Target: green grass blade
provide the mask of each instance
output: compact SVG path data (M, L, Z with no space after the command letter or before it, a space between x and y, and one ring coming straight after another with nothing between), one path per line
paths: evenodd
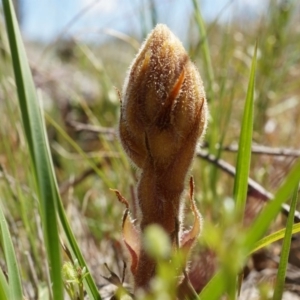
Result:
M13 245L11 238L6 220L1 206L0 207L0 222L2 239L2 243L4 250L5 258L7 266L8 271L9 287L9 291L8 293L9 297L7 299L22 300L22 288L18 266L18 262L17 262ZM6 281L3 274L1 269L1 281L0 296L4 295L4 297L7 296L7 282L5 286L4 280ZM1 297L0 299L5 299Z
M248 180L250 167L251 157L251 148L252 140L253 122L254 100L255 74L256 70L256 62L257 44L255 47L251 68L246 99L243 117L237 157L236 170L236 175L234 183L234 198L236 202L236 209L243 219L243 217L247 195L248 185Z
M286 231L286 229L285 228L268 235L268 236L263 238L256 243L254 248L251 251L251 253L253 253L279 240L284 238ZM300 223L299 223L292 225L292 234L295 234L300 232Z
M54 178L49 157L49 150L45 133L41 114L36 93L24 48L12 4L11 0L3 0L3 7L6 23L15 77L20 107L22 115L23 124L29 148L39 198L44 232L44 236L50 268L50 274L52 282L52 292L54 299L63 299L63 286L61 272L61 264L60 247L58 235L58 226L56 218L56 199Z
M58 191L59 189L55 180L55 193L57 201L57 211L62 227L67 239L72 255L78 260L79 264L82 268L85 267L88 272L84 279L85 287L91 299L98 300L102 300L97 287L89 271L89 269L81 252L66 216L65 211ZM86 155L74 141L70 138L67 135L59 126L55 121L48 117L47 119L52 121L51 124L56 126L55 128L59 129L68 137L68 141L73 143L70 144L75 147L75 149L89 161ZM95 170L99 169L93 164ZM54 175L54 169L53 172Z
M7 281L5 276L1 268L0 269L0 299L5 300L9 300L9 289Z
M298 194L298 189L299 185L298 183L294 191L290 206L290 211L288 217L286 226L286 230L283 242L278 270L277 274L276 283L273 296L273 300L278 300L282 299L282 297L284 290L285 280L288 261L291 243L292 231L294 220L294 214L296 210Z
M264 235L271 223L276 217L281 210L281 206L289 197L294 188L298 183L300 179L300 161L299 159L287 176L284 182L279 189L276 194L273 200L269 202L267 206L263 210L254 222L247 234L247 237L245 242L245 246L249 251L254 248L254 246L260 238Z
M199 295L199 298L202 300L219 300L224 292L226 287L224 278L223 274L224 275L220 270L218 273L214 275L214 276L209 282L203 289Z
M205 24L203 19L201 13L197 0L191 0L193 1L194 11L196 21L200 35L203 39L202 48L203 55L203 59L205 66L206 72L208 79L207 97L210 102L213 98L213 92L214 74L211 59L206 30L205 28Z

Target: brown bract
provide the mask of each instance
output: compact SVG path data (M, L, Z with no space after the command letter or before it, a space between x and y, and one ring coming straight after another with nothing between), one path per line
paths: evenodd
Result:
M203 84L198 71L189 58L181 43L166 26L160 24L151 32L131 65L123 90L119 133L122 144L126 152L134 164L142 170L141 176L137 187L138 203L141 214L138 229L133 225L134 230L130 231L128 220L124 219L125 229L124 240L131 252L138 251L133 259L134 268L133 272L136 286L146 287L155 272L155 262L147 256L141 244L137 247L126 241L126 232L132 237L132 232L142 232L149 225L155 223L161 225L168 234L174 247L178 239L179 209L186 177L196 150L198 140L205 130L207 117L207 108ZM193 212L197 215L196 207L193 205ZM185 234L191 244L191 236ZM199 230L193 230L195 234L199 235ZM195 226L200 226L199 220ZM189 249L192 246L184 245ZM136 239L141 239L139 234Z

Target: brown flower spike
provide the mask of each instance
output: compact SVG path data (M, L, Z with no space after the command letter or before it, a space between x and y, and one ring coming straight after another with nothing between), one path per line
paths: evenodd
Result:
M165 25L159 24L151 32L131 65L122 93L122 102L119 133L122 144L126 152L134 164L142 170L137 189L138 205L140 212L139 229L132 223L126 211L123 222L123 234L125 242L132 256L132 270L136 287L147 287L155 272L155 262L144 252L140 237L147 226L154 223L161 225L169 236L175 248L178 236L180 203L184 188L186 177L193 159L198 141L205 130L207 117L207 107L202 80L195 66L190 60L182 44ZM196 220L192 230L181 233L179 244L181 248L190 249L200 230L200 216L191 195L191 206Z

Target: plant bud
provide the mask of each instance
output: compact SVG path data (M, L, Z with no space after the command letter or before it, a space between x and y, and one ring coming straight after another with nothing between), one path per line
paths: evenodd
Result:
M122 93L122 103L119 130L121 142L126 152L135 165L142 170L137 189L138 204L140 213L138 227L125 215L123 222L123 237L132 259L131 269L133 274L136 287L149 287L149 283L156 271L156 261L149 256L141 240L147 227L153 224L157 224L164 230L170 241L173 249L180 243L181 248L188 254L200 232L201 219L194 202L192 194L193 189L191 186L191 205L195 218L193 229L182 233L180 238L180 203L187 174L195 153L196 145L206 126L207 114L207 107L202 80L195 66L190 60L181 43L165 25L157 25L147 38L133 62L129 70ZM126 203L121 196L117 197Z
M119 131L121 141L125 150L131 159L139 168L143 168L145 161L151 158L158 169L165 168L171 164L183 147L189 147L186 160L190 160L194 153L197 141L204 130L206 122L206 105L205 94L202 81L196 68L189 58L181 43L165 25L159 24L149 35L130 67L123 89L121 114Z

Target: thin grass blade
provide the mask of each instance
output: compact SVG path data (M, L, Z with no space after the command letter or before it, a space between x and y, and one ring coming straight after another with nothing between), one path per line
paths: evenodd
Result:
M298 190L299 184L297 184L297 186L294 191L290 206L290 210L287 221L285 234L282 247L278 269L276 281L275 290L274 288L273 300L278 300L282 299L284 289L286 273L288 262L291 243L293 223L294 223L294 214L296 210L298 194Z
M208 80L207 97L210 102L213 98L213 92L214 74L211 59L206 30L205 28L205 24L203 19L201 13L197 0L192 0L194 8L194 12L196 21L201 38L202 37L203 41L202 45L203 59L205 66L206 73L208 77Z
M224 292L226 287L224 277L224 275L220 270L209 282L203 289L199 295L199 298L202 300L219 300Z
M234 184L234 198L236 202L236 210L243 220L243 216L247 197L249 172L250 168L251 156L252 134L253 130L253 122L254 100L255 76L256 68L256 64L257 44L255 47L251 68L245 105L243 117L240 137L239 142L239 148L237 156L236 170L236 174Z
M0 271L0 299L5 300L9 300L9 290L8 283L4 274L1 268Z
M22 300L23 296L22 295L22 287L18 265L12 241L6 220L1 206L0 207L0 221L2 240L2 244L4 251L8 272L9 291L8 288L6 280L1 269L0 282L1 287L0 292L1 299L6 299L1 297L3 296L7 299Z
M263 238L256 243L254 248L252 249L250 253L253 253L261 249L270 245L271 244L284 238L286 231L286 229L284 228L269 235ZM295 234L300 232L300 223L299 223L292 225L292 234Z

